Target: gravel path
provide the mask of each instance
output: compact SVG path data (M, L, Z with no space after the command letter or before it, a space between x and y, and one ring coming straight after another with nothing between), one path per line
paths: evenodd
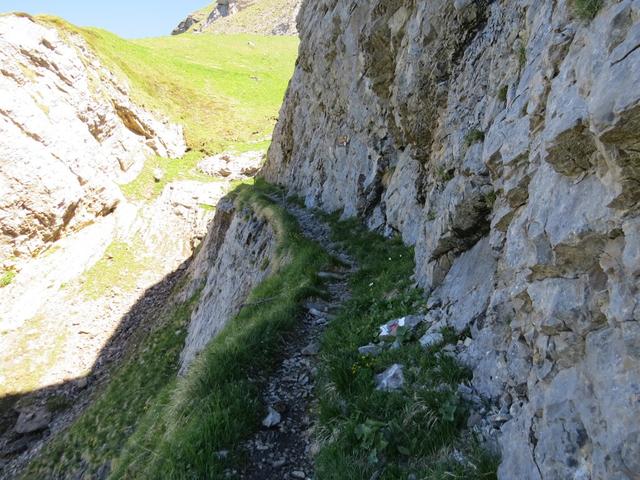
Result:
M316 362L320 337L332 315L350 296L348 278L357 269L355 261L331 242L329 226L310 211L293 204L274 198L297 219L304 235L317 242L332 255L348 266L331 272L320 272L330 295L329 300L311 299L306 304L306 313L284 347L282 364L268 380L263 393L263 399L270 412L262 429L244 445L250 461L238 476L243 479L255 480L314 479L313 457L314 451L313 435L314 421L313 416Z

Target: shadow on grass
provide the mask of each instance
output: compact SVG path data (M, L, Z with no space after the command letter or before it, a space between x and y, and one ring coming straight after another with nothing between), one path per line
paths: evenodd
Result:
M186 276L186 271L193 258L192 257L147 290L120 320L118 328L99 353L88 375L26 393L6 396L0 399L0 478L15 478L17 470L24 466L32 450L40 447L81 415L94 400L98 401L104 392L110 390L113 395L112 401L122 401L121 405L113 405L108 423L110 430L117 430L133 420L142 413L147 396L152 395L157 388L175 374L188 318L189 305L166 303ZM144 360L150 352L140 347L151 342L151 350L161 355L154 362L137 367L137 374L126 372L128 361ZM89 447L92 438L94 442L103 441L102 447L111 448L109 435L96 424L94 430L86 433ZM128 381L136 381L136 385L113 392L118 387L110 384L110 378L124 374ZM16 428L20 411L24 416L46 417L43 421L34 420L19 433ZM162 345L163 351L158 353L156 345ZM80 464L78 474L83 470Z

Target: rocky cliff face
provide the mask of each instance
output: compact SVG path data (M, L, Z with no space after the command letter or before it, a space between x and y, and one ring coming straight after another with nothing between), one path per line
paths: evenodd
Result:
M157 118L133 104L129 97L127 87L103 66L80 37L36 22L27 16L8 15L0 17L0 216L0 263L9 262L9 258L33 255L64 235L76 230L113 211L122 198L116 184L135 178L148 155L179 157L186 149L181 129Z
M218 0L209 7L202 9L190 15L173 30L172 34L176 35L188 32L199 33L207 32L222 33L248 33L266 35L297 35L296 17L300 8L301 0Z
M251 290L272 273L275 265L277 242L275 231L265 215L248 208L239 207L231 200L227 198L219 202L215 217L209 228L208 234L190 268L192 282L185 294L186 298L192 296L197 289L202 289L200 300L192 315L187 338L181 356L181 373L185 372L198 355L206 346L241 309Z
M640 219L637 213L640 199L640 2L631 0L607 1L593 20L580 18L574 1L382 0L355 3L345 0L305 1L298 20L302 41L299 61L282 110L264 175L304 197L308 205L363 218L370 227L391 235L397 233L416 248L417 281L430 295L430 321L471 331L474 341L460 358L474 369L474 389L500 406L501 479L640 479L640 393Z

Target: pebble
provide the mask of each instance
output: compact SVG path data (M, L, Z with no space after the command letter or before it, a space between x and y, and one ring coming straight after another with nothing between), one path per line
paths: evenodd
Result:
M327 314L326 313L316 309L317 308L309 308L309 313L314 316L317 317L323 317Z
M344 275L342 274L331 272L319 272L317 276L323 279L337 279L339 280L344 278Z
M429 348L433 346L437 345L443 342L444 340L442 333L438 332L431 332L433 333L428 333L423 336L420 340L420 344L425 348Z
M267 428L272 428L280 424L281 420L281 415L273 408L269 406L269 410L268 414L261 424Z
M301 353L305 356L314 356L318 354L319 352L319 346L317 343L313 342L303 349Z
M404 381L403 366L399 364L394 364L382 373L376 376L377 390L388 391L400 390L404 385Z
M301 479L305 479L306 477L305 473L302 471L296 470L291 473L292 477L295 478Z
M370 344L368 345L357 348L360 355L367 356L377 356L381 354L382 353L382 349L379 345Z

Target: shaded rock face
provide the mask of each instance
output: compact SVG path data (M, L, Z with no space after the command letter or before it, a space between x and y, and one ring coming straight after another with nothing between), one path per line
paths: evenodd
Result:
M593 21L578 20L569 1L516 0L508 2L379 0L355 3L344 0L305 1L298 19L301 37L300 57L280 117L263 175L304 197L308 205L363 218L371 228L389 235L397 233L416 248L417 281L430 295L431 313L460 331L469 328L474 340L462 357L474 370L474 386L486 397L509 407L510 418L501 429L501 479L640 479L637 448L640 431L640 219L637 214L640 198L640 2L628 0L606 3Z
M111 213L122 198L116 183L134 178L139 172L147 156L155 154L167 157L181 156L186 149L181 128L157 119L133 104L129 98L126 87L104 68L80 37L72 34L61 34L57 29L38 23L26 16L7 15L0 17L0 262L12 257L33 255L68 232L80 229L98 217Z
M273 272L276 256L277 240L276 235L271 225L265 217L246 208L239 209L232 201L226 198L218 203L216 214L198 254L190 268L193 280L185 295L188 299L197 289L202 288L200 299L191 317L188 334L181 357L181 373L185 372L198 355L206 346L240 310L252 289Z

